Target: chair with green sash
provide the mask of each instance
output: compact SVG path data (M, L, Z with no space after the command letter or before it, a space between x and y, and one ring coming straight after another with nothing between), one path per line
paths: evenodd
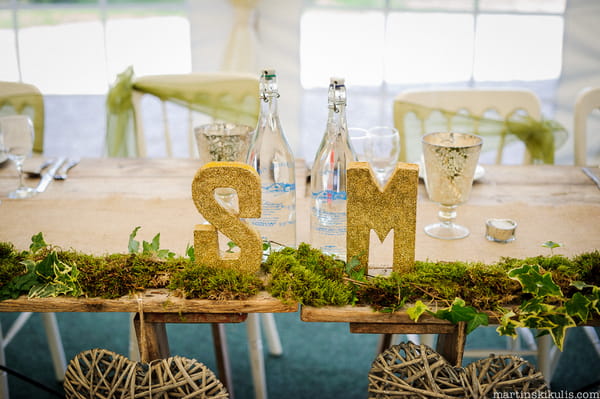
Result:
M453 131L479 134L485 140L481 156L487 155L491 163L504 163L507 158L514 163L554 163L554 150L566 141L567 132L559 123L542 119L540 100L534 92L523 89L451 89L446 90L411 90L403 92L396 96L393 106L394 125L398 129L401 140L401 161L418 163L421 159L421 135L436 131ZM531 330L525 328L520 331L520 340L507 340L507 348L493 348L494 354L515 353L524 356L538 356L538 367L543 370L549 359L550 341L543 339L537 343ZM490 348L477 350L465 350L464 357L480 357L489 355ZM512 154L519 146L523 156L518 159ZM423 336L422 340L432 345L433 336ZM479 162L486 163L481 157ZM522 347L522 340L526 347Z
M505 150L510 144L512 152L519 143L525 147L521 161L525 163L554 163L554 150L565 140L566 132L562 127L554 122L542 119L540 99L531 91L523 89L457 89L453 90L411 90L400 93L395 99L393 107L394 123L400 134L401 140L401 161L419 162L421 151L420 135L434 131L447 130L475 133L484 137L483 157L492 153L491 163L505 163L506 157L514 159L514 155Z
M39 153L43 152L44 136L44 102L43 97L39 89L33 85L19 82L10 82L0 81L0 116L15 114L24 114L30 117L34 126L34 140L33 151Z
M187 143L190 157L197 157L193 131L195 116L202 115L209 117L216 121L244 124L252 127L256 125L259 111L258 78L249 74L217 72L213 73L196 73L172 75L152 75L135 78L131 67L118 75L117 81L110 90L107 97L107 109L108 113L106 143L106 152L108 156L125 157L137 156L146 157L148 153L147 139L145 135L143 107L146 96L160 100L162 115L163 140L167 158L174 156L173 145L172 122L169 118L169 106L175 104L187 109Z

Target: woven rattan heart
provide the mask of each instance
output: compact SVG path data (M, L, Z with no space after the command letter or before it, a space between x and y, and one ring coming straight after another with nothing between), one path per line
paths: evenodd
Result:
M227 391L210 369L195 360L176 356L166 359L156 360L146 364L135 362L113 352L102 349L94 349L80 353L70 361L66 371L64 386L67 399L114 398L150 398L154 399L173 398L181 398L224 399L229 397Z
M373 363L369 376L369 398L375 399L409 398L491 398L493 392L548 392L543 375L524 359L514 356L492 356L470 364L465 368L453 367L439 354L425 345L416 345L410 342L393 346L378 356Z

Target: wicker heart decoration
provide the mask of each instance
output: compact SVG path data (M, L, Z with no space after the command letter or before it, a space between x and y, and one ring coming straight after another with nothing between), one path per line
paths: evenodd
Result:
M549 393L542 374L526 361L516 356L491 356L470 364L465 368L453 367L440 355L429 347L408 342L393 346L378 356L373 363L369 375L369 398L374 399L411 398L483 398L492 397L493 392L539 392Z
M154 399L176 397L211 399L224 399L229 397L227 391L210 369L195 360L176 356L153 361L147 364L138 363L116 353L102 349L93 349L80 353L70 361L66 371L64 386L67 399L112 398L150 398Z

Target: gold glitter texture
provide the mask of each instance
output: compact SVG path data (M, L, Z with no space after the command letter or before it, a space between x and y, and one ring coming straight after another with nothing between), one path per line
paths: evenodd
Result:
M198 170L192 182L192 197L195 205L198 210L211 225L196 225L194 233L194 245L196 262L209 266L235 269L252 272L257 272L260 268L262 257L262 241L258 232L247 223L239 218L258 218L261 214L261 189L259 176L253 168L241 162L211 162L206 164ZM232 188L236 190L239 204L239 214L227 209L219 205L214 196L214 191L218 188ZM225 259L220 256L218 238L218 230L234 242L240 248L239 257L232 259Z
M390 231L394 229L393 256L393 271L408 272L414 267L416 223L416 215L418 176L418 166L413 164L399 163L383 189L380 188L367 162L352 162L348 168L347 187L347 260L357 256L367 272L369 255L370 233L371 229L375 231L380 241L383 241Z

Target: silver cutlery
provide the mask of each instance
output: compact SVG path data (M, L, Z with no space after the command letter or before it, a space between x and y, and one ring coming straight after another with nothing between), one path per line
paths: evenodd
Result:
M80 158L70 159L66 161L58 171L54 175L54 179L59 180L66 180L68 171L75 166L80 162L80 161Z
M35 168L34 169L26 170L23 171L26 176L30 178L37 178L41 177L43 171L52 164L55 160L55 159L50 158L45 160L41 163Z
M582 170L597 186L600 190L600 179L590 168L584 167L583 166Z
M53 163L43 175L36 189L38 193L44 192L50 183L50 182L54 180L54 176L58 170L67 159L64 157L60 157Z

